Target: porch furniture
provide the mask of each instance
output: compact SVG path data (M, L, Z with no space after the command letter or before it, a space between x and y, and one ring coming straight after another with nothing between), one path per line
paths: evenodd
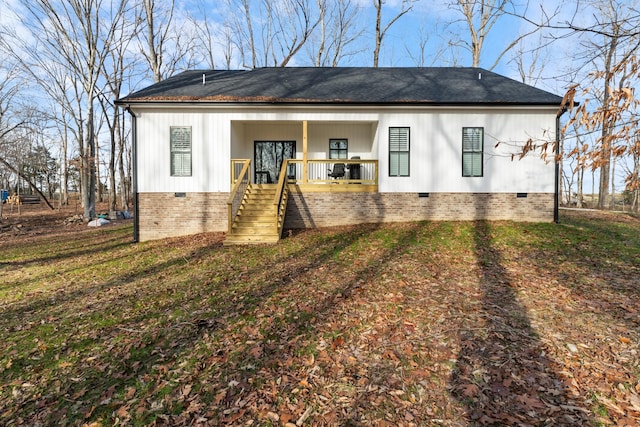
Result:
M344 178L345 174L345 164L343 163L335 163L333 166L333 170L329 169L329 172L328 176L335 179L340 178Z
M361 178L361 168L359 163L350 163L347 167L349 170L349 179L354 180L360 180ZM360 159L360 156L354 156L350 159L355 160Z

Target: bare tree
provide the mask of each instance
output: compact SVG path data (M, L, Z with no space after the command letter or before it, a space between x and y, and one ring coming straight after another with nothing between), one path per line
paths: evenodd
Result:
M527 47L522 39L520 40L514 52L514 56L511 62L515 64L519 75L522 82L536 87L543 78L545 74L545 69L551 59L547 47L547 43L542 34L540 33L534 47Z
M27 120L18 116L15 107L16 105L14 101L19 91L19 82L15 80L17 72L16 67L3 72L4 76L0 75L0 147L7 144L7 139L10 134L17 129L25 124Z
M175 4L174 0L170 1L168 7L163 12L159 12L155 0L143 0L142 5L142 19L145 23L145 27L140 36L147 45L140 49L148 64L155 82L161 81L164 77L163 60L163 56L171 29ZM164 15L165 20L157 19L158 15Z
M0 189L5 189L4 185L9 186L9 181L15 170L6 159L10 157L11 148L15 145L13 135L20 127L26 125L26 119L19 117L16 110L12 107L16 105L14 101L19 88L14 79L17 70L13 67L5 71L3 64L0 64L0 159L2 159L0 170ZM2 220L2 203L0 200L0 223Z
M120 182L121 208L128 211L128 201L126 184L127 180L124 170L124 156L126 139L123 132L124 111L115 107L113 101L121 96L122 87L127 75L133 72L136 61L128 55L129 47L133 40L130 35L136 32L136 24L134 20L129 18L128 14L122 13L117 18L116 31L119 35L118 40L107 53L107 57L103 63L103 74L108 77L105 81L105 86L99 97L101 107L109 131L110 145L108 165L109 193L109 211L115 211L117 207L117 182ZM116 165L118 165L119 179L116 179Z
M40 42L40 46L32 51L42 52L43 50L63 68L65 73L64 80L71 76L77 79L81 93L76 86L72 87L77 101L82 106L76 111L78 124L83 123L76 130L78 138L81 180L81 189L85 220L95 218L95 206L96 170L95 166L96 146L94 139L96 134L94 104L98 95L98 82L102 75L102 68L106 55L114 42L116 17L124 11L125 0L119 1L115 0L105 5L101 0L69 0L65 2L55 3L44 0L30 0L23 3L25 14L23 24L34 32L34 36Z
M618 89L622 90L630 77L631 70L624 70L626 64L636 52L640 44L637 36L629 37L625 32L624 25L627 17L620 15L621 10L612 2L607 2L601 10L603 14L610 20L610 34L605 39L601 46L595 46L600 52L604 60L602 72L598 73L602 80L602 89L600 96L603 112L607 112L600 121L601 128L600 145L600 150L594 153L594 165L600 165L599 199L598 208L613 207L613 202L609 194L610 185L614 182L612 178L611 159L613 151L613 146L620 137L616 129L621 118L616 114L608 114L612 110L618 108L616 96L612 92L612 88L616 83L614 77L618 76Z
M560 26L591 37L583 46L592 72L582 89L585 100L572 119L580 124L585 132L592 133L597 130L599 135L587 155L589 159L592 169L599 169L598 208L613 208L613 198L615 189L612 162L615 158L625 155L633 144L638 118L632 110L636 105L633 88L640 77L637 72L638 62L635 54L640 46L640 35L637 29L640 22L638 14L633 12L630 5L614 0L604 0L594 3L595 23L589 27L579 25L573 22L568 22Z
M637 113L639 102L635 97L635 89L640 81L640 65L636 53L640 45L640 16L635 2L616 0L594 0L590 2L575 2L573 13L560 22L552 22L550 18L540 24L524 16L520 16L529 23L553 32L552 37L565 43L573 37L577 41L572 56L577 65L570 75L583 75L574 79L580 83L571 84L564 98L563 107L570 111L569 118L562 131L565 135L569 129L578 129L573 137L579 139L566 156L576 157L578 168L590 167L592 172L599 171L598 196L598 208L613 207L615 162L620 161L627 173L626 184L628 190L636 188L637 177L633 172L634 168L625 166L625 161L632 161L637 144L640 120ZM581 103L579 107L574 103L576 97ZM584 178L582 174L578 191Z
M362 11L360 7L349 0L337 0L333 1L319 0L318 5L320 20L316 34L309 45L310 59L316 67L326 66L337 67L344 58L357 54L359 49L349 49L364 33L363 21L358 19Z
M278 51L274 57L274 63L279 62L278 66L285 67L307 42L320 21L320 16L313 17L314 13L311 1L305 0L288 0L282 7L278 7L275 17L276 33L277 35L275 47Z
M256 68L258 65L256 40L253 28L253 22L250 4L250 0L229 0L228 6L230 10L231 21L227 24L228 28L232 28L231 32L234 37L236 46L240 54L243 66L247 68ZM247 49L251 54L247 62ZM241 9L242 13L237 13L237 9Z
M148 64L154 82L158 82L174 74L177 70L191 68L194 64L196 37L188 26L183 25L188 18L176 15L175 0L171 0L168 2L152 0L142 0L142 6L138 13L138 19L144 24L144 28L138 32L139 42L139 49Z
M47 117L49 125L57 129L59 135L61 160L60 168L61 172L61 193L60 204L68 204L68 164L67 159L70 134L79 141L79 135L76 129L82 129L83 121L83 116L81 108L83 102L81 94L78 90L81 86L78 76L70 72L66 66L61 62L56 47L57 43L40 36L35 46L31 36L8 26L1 29L5 36L0 38L0 50L6 54L6 58L12 58L16 65L16 69L25 78L20 80L22 93L29 97L33 89L44 95L47 102L41 103L38 108L41 115ZM20 15L25 23L29 21L28 13L24 13L20 10L10 11L14 14L15 20L21 24ZM36 35L38 28L33 28L33 39Z
M228 0L229 13L230 19L226 24L233 34L234 42L243 66L247 68L255 68L261 66L286 66L308 42L321 21L321 17L313 2L309 0Z
M372 0L376 11L375 30L375 46L373 54L373 66L378 68L379 62L379 58L383 40L389 28L403 16L409 12L413 7L415 0L402 0L400 7L400 11L383 26L382 21L382 17L383 7L385 3L385 0Z
M631 201L631 208L637 215L639 211L640 199L640 136L636 135L634 140L630 147L631 163L627 170L627 177L625 181L627 191L629 191L632 196Z
M428 49L430 38L431 33L426 31L425 26L420 26L418 30L418 41L414 45L410 47L405 44L405 50L416 66L421 67L427 66L427 60L428 56L432 56L432 58L436 58L441 56L437 54L430 55ZM417 53L415 48L415 47L417 47Z
M214 30L215 22L211 22L204 3L203 0L200 0L197 5L198 16L197 17L191 14L189 16L189 20L195 29L196 41L196 48L200 54L204 63L211 69L217 68L215 66L214 54L216 43L216 31Z
M451 7L459 11L462 16L462 20L468 32L468 40L463 39L458 41L453 41L454 44L459 44L470 52L472 60L472 67L478 67L483 57L483 49L487 38L498 21L506 15L516 15L516 4L511 0L456 0L451 3ZM506 54L517 46L522 40L535 33L544 25L537 22L537 25L532 25L530 30L514 36L506 45L497 50L498 54L493 63L488 69L491 70L497 66ZM550 17L543 14L542 18L544 22L548 22ZM525 6L525 11L520 13L526 14L527 7Z
M27 184L31 191L37 193L50 209L54 209L44 191L52 190L51 186L47 186L44 182L49 176L49 164L50 156L48 150L42 146L34 147L35 141L40 135L31 119L22 123L9 125L0 136L0 165L16 176L16 191L20 194L22 181ZM38 154L46 152L46 158ZM37 185L39 180L42 185Z

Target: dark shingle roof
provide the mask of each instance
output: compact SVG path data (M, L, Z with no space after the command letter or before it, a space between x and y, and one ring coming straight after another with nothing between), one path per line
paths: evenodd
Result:
M496 105L560 105L562 98L558 96L480 68L300 68L289 67L285 68L263 68L245 71L197 70L185 72L131 94L119 100L119 104L159 102L260 103L327 104L365 104L378 105L401 104L456 105L491 104ZM206 81L203 85L203 73Z

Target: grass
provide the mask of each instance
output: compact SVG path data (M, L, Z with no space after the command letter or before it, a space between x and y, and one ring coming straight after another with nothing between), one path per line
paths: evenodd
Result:
M640 222L630 217L594 217L566 213L559 224L459 222L384 224L297 232L273 246L223 247L219 233L132 244L130 226L116 226L73 234L47 234L0 242L0 425L286 425L542 425L608 425L640 423L640 317Z

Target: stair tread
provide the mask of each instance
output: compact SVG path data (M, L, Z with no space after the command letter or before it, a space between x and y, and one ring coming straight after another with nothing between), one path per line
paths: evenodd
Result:
M246 190L240 207L237 213L231 228L231 232L225 237L224 245L243 244L276 243L280 240L279 227L284 219L284 209L279 209L276 213L273 202L277 191L277 184L250 184ZM288 196L287 195L286 190L282 197L285 204Z

